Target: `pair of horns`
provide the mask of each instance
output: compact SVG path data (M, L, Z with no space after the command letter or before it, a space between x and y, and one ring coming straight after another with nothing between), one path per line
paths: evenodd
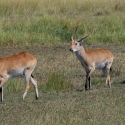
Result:
M90 34L90 30L88 28L89 32L86 36L83 36L82 38L75 40L78 42L79 42L87 38ZM73 41L74 39L74 35L75 37L78 27L79 26L77 26L71 38Z

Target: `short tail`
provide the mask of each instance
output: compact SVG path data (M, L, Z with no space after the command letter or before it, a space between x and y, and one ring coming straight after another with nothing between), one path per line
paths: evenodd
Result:
M34 77L31 73L31 77L34 78Z

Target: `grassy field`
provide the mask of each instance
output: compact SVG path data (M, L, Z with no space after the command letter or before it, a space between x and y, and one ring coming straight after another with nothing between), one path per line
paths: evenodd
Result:
M24 78L21 77L10 80L4 86L4 102L0 104L0 125L87 125L125 125L125 63L125 59L124 55L125 51L125 15L124 17L125 9L125 2L122 0L82 0L30 0L0 0L0 57L1 57L22 51L28 51L37 57L38 63L33 75L37 79L39 91L39 101L35 100L34 90L32 86L23 102L22 100L22 96L25 89ZM79 90L84 87L85 81L85 72L74 54L69 51L70 45L70 38L77 25L78 27L78 32L76 37L80 37L88 33L88 26L92 34L86 39L84 45L85 49L103 48L107 48L113 53L115 57L112 69L111 78L112 88L105 88L105 78L102 72L97 70L92 75L92 90L88 91L83 90L81 93Z
M115 59L113 65L113 70L111 76L112 88L110 89L104 87L105 83L105 78L102 72L97 70L92 74L92 90L86 92L84 89L81 93L79 90L84 87L85 79L85 72L82 68L79 62L73 53L69 52L69 46L65 45L61 46L57 46L43 47L39 46L31 47L16 47L14 48L0 49L0 54L5 56L9 54L10 52L13 53L20 51L26 50L30 52L35 55L38 59L38 64L33 74L36 78L38 82L39 92L39 96L40 96L38 101L35 100L34 90L32 86L27 95L24 101L22 101L22 95L25 89L24 82L24 78L19 78L13 79L7 82L4 87L4 102L0 106L1 113L0 118L0 125L11 125L9 124L18 125L35 125L33 124L42 125L77 125L75 124L81 125L85 124L92 125L104 125L111 124L116 125L120 124L120 125L124 124L125 120L124 116L125 114L124 103L125 105L125 84L124 86L125 80L125 63L124 65L125 57L124 59L125 46L109 46L105 45L104 48L107 48L113 52L115 56ZM85 45L85 48L89 49L94 48L98 48L102 46ZM48 86L54 83L57 85L57 88ZM63 86L59 87L58 88L58 84Z

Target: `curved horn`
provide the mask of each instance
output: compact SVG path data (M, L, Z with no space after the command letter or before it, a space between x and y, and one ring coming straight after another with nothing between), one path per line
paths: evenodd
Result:
M90 31L88 27L89 33L87 35L79 39L77 39L77 42L79 42L85 39L90 35Z
M78 28L78 26L77 26L73 34L72 35L71 39L74 40L74 37Z

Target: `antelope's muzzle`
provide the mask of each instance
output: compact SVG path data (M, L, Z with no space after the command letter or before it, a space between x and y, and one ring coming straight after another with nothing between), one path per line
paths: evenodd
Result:
M68 49L72 52L73 52L73 49L72 48Z

